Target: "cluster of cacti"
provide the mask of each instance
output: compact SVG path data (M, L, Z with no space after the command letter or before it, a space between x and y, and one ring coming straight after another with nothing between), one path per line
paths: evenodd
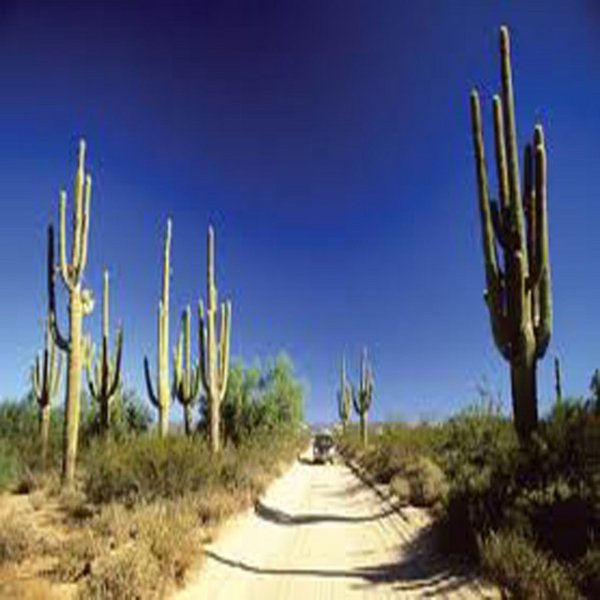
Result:
M91 190L91 176L85 173L85 143L82 139L79 148L79 161L74 183L74 210L71 261L67 260L66 191L60 191L60 258L58 268L54 261L54 239L53 226L49 225L48 242L49 319L55 344L68 356L68 370L63 441L62 479L69 486L74 480L78 440L80 408L81 380L83 364L83 342L82 329L83 317L90 314L93 309L93 298L90 290L84 288L82 282L87 259ZM68 337L62 334L58 325L56 308L55 279L57 270L68 293L69 332Z
M39 409L41 448L41 459L42 469L45 470L47 465L48 446L51 406L52 400L56 396L60 382L62 367L62 356L52 338L49 320L46 320L44 350L40 361L40 355L36 355L35 364L32 370L32 387Z
M95 350L91 344L85 360L88 385L90 396L97 402L100 412L100 428L103 435L108 432L110 424L110 411L112 400L116 397L121 381L121 363L123 339L123 334L121 326L117 331L115 353L114 357L110 357L109 340L109 273L105 269L103 283L102 341L99 358L93 367L93 362Z
M220 304L220 315L219 332L217 328L217 313L219 309L215 279L214 256L214 231L209 226L207 240L207 301L206 312L202 301L199 306L200 346L200 355L199 359L202 381L209 406L209 433L212 452L218 452L220 448L220 407L226 392L229 369L229 353L231 322L231 302L227 301Z
M150 401L158 411L159 419L159 434L162 438L168 434L169 426L169 413L171 401L171 393L169 381L169 312L170 290L170 275L171 271L170 264L171 238L171 222L170 218L167 222L167 229L164 243L163 258L162 291L162 296L158 306L158 338L157 361L157 394L154 390L147 356L144 360L144 368L147 390Z
M121 365L123 338L122 327L117 330L114 354L109 353L109 274L105 270L103 286L102 340L98 358L94 361L95 350L88 336L83 334L83 317L93 312L92 292L83 287L83 275L87 260L91 191L91 176L85 172L85 141L80 143L78 165L74 184L73 235L70 263L67 259L66 194L63 190L60 197L60 217L59 264L55 263L54 227L51 223L48 228L48 312L47 337L42 361L38 356L32 374L32 385L40 410L40 433L42 440L42 464L47 460L48 431L51 399L57 392L60 378L60 350L68 356L68 374L66 390L62 474L64 483L70 485L74 480L79 424L82 369L86 369L89 394L99 404L101 432L109 431L111 405L121 385ZM157 394L153 387L148 360L144 360L145 377L150 401L159 411L159 436L168 435L171 396L175 397L183 407L185 430L189 436L192 431L192 408L198 397L201 382L205 389L209 410L211 448L216 452L220 446L219 434L220 406L226 391L229 368L229 351L231 324L231 302L226 302L220 305L220 323L217 316L219 310L215 280L214 255L214 233L211 226L208 231L208 255L207 308L199 302L199 351L198 364L193 367L191 356L191 312L189 306L184 311L180 336L174 352L173 383L169 383L169 327L171 223L168 219L163 255L162 294L158 310ZM69 336L64 336L58 326L55 281L59 273L68 294Z
M191 356L191 310L188 304L182 316L182 328L177 345L174 352L173 363L174 378L173 383L173 394L182 406L184 423L185 434L189 437L192 433L192 409L198 397L200 389L200 365L193 366Z
M525 146L523 170L523 190L521 190L508 30L504 26L500 32L501 74L501 95L493 97L493 114L498 192L498 202L490 199L479 96L474 89L471 94L471 109L486 280L485 300L488 307L494 340L499 352L510 364L513 407L515 425L520 438L526 441L538 424L536 365L546 352L552 332L552 302L548 240L547 201L546 195L547 177L546 155L543 130L540 124L535 126L533 141ZM499 249L504 259L499 261Z
M353 391L351 383L347 380L345 357L342 357L340 377L340 388L338 391L338 414L343 429L345 429L349 421L352 407L352 403Z

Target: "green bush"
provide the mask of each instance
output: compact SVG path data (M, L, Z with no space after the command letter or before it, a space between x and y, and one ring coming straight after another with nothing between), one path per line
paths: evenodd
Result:
M18 477L20 469L18 459L13 449L6 440L0 439L0 491L8 489L14 485Z

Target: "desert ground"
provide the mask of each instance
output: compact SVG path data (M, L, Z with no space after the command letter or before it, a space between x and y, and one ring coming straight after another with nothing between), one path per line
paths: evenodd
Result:
M201 570L177 596L177 600L190 600L198 598L225 599L270 599L401 598L500 598L495 589L481 581L469 570L450 563L434 551L430 519L424 510L409 507L397 508L366 485L345 464L313 465L309 455L294 464L286 474L274 483L255 508L228 523L213 543L207 547L205 561Z

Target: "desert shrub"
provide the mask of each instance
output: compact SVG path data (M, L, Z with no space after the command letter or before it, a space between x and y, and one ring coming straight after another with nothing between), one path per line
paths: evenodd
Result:
M173 498L207 485L217 476L222 461L221 457L212 457L207 444L202 440L176 436L164 438L145 436L121 440L98 440L86 454L85 466L86 470L85 489L90 499L95 502L105 502L113 500L119 500L131 503L141 500L149 501L158 498Z
M82 599L99 600L138 600L142 598L150 599L163 597L160 568L156 560L148 553L147 546L132 542L100 557L94 565L90 574L85 580L79 595Z
M448 490L448 486L445 475L438 465L430 459L423 457L419 457L407 464L404 473L409 485L410 495L410 503L415 506L426 507L431 507L445 498Z
M264 489L265 482L276 473L280 461L288 461L296 455L300 441L298 429L281 427L276 430L259 430L236 446L228 445L217 456L213 456L205 440L198 436L191 438L176 436L164 438L145 436L115 440L97 440L85 455L85 490L91 501L98 503L118 500L131 504L139 500L150 501L161 498L177 498L187 493L219 486L234 492L256 494Z
M0 519L0 565L11 562L19 562L28 557L33 548L34 542L31 536L31 528L23 518L17 514L13 512L7 514Z
M516 598L536 600L573 600L581 598L564 569L558 561L554 560L535 548L535 546L524 537L514 532L510 531L490 534L481 544L481 554L484 566L494 579L503 585Z
M393 495L403 504L409 504L411 497L411 492L410 485L408 481L404 475L397 474L391 479L390 484L390 490Z

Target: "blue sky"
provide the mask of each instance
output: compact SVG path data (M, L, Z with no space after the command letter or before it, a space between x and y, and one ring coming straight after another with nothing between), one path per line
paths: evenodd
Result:
M509 402L508 370L493 346L483 296L483 271L468 106L468 92L476 84L485 102L487 133L491 134L489 102L498 85L497 27L503 23L511 27L519 138L524 141L539 118L546 130L549 159L550 236L555 310L554 339L539 372L541 404L547 407L552 395L552 354L562 355L566 392L582 395L600 359L600 281L596 262L600 252L600 8L595 1L496 2L472 1L257 2L83 3L48 6L4 1L0 8L0 196L4 215L0 222L0 327L0 397L18 396L26 391L29 367L40 343L45 307L45 227L58 214L58 189L72 181L78 136L88 139L88 166L94 180L87 284L99 295L104 265L112 274L112 317L125 325L124 367L127 381L144 395L142 362L145 352L154 364L162 237L168 215L173 219L172 333L179 325L179 309L205 292L205 230L210 221L216 228L219 290L233 300L232 353L248 361L287 350L308 385L307 414L311 420L334 418L339 357L345 352L356 380L360 349L369 346L377 385L372 418L442 417L469 403L482 376ZM85 325L97 338L100 310Z

